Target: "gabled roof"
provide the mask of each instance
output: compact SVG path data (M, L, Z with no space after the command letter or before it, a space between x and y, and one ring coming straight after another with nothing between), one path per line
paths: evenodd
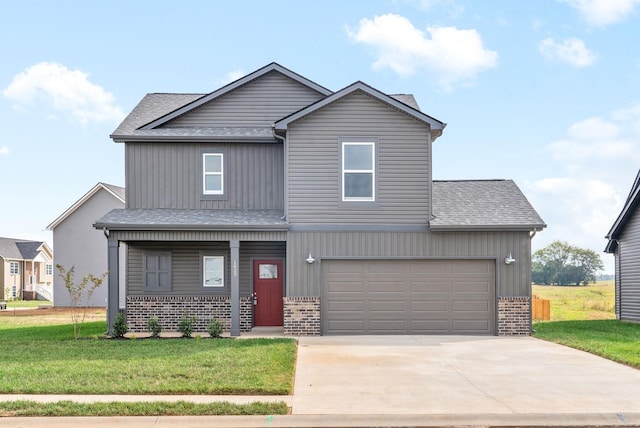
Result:
M605 252L612 253L617 249L617 240L623 232L626 225L640 203L640 171L639 171L634 181L624 206L605 238L609 240L605 249Z
M507 230L538 231L547 226L515 183L511 180L457 180L455 181L433 181L433 218L430 222L430 228L435 231L476 230L488 231Z
M24 260L34 260L42 251L46 251L50 254L52 254L51 250L45 242L8 238L0 238L0 257L5 259Z
M446 124L420 111L404 102L412 102L407 96L404 96L401 101L393 96L388 95L360 81L358 81L308 106L278 121L274 125L275 131L286 131L289 124L302 118L344 97L356 92L362 92L406 114L430 127L434 139L440 135ZM416 107L415 99L411 96Z
M143 130L147 130L156 128L170 121L175 118L195 109L238 88L247 84L273 71L276 71L309 88L325 96L333 93L329 89L325 88L306 78L274 62L253 72L211 93L201 97L194 101L158 118L140 128Z
M101 190L104 190L110 194L123 204L125 203L125 188L105 183L99 182L90 190L70 207L66 210L50 224L47 226L47 230L52 230L61 223L92 197Z
M147 94L143 99L115 130L111 137L116 142L132 141L161 140L196 140L203 139L219 141L233 141L240 138L257 142L273 142L274 138L270 127L255 127L251 128L241 127L172 128L161 128L164 124L197 108L254 81L267 74L275 71L324 96L331 94L330 90L274 62L208 94L169 94L163 93Z
M200 209L114 209L96 221L94 227L99 229L104 228L112 230L192 230L203 231L232 230L237 231L241 230L254 231L258 230L283 231L287 230L288 226L282 210L222 210Z

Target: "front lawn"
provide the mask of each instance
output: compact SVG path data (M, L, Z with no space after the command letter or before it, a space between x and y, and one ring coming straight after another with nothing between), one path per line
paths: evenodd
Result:
M24 400L26 401L14 401L0 402L0 417L21 416L117 416L190 416L213 415L286 415L288 411L287 403L282 402L272 403L256 402L245 404L234 404L227 402L219 402L202 404L183 401L173 402L116 402L78 403L70 401L62 401L51 403L42 403Z
M296 341L289 339L215 339L203 338L181 339L152 339L120 340L100 338L106 329L106 322L86 322L82 330L84 339L73 340L73 325L65 325L0 328L0 341L3 350L0 354L0 393L53 394L200 394L279 395L292 393L296 351Z
M640 369L640 324L623 322L616 320L589 320L587 321L558 321L534 323L535 337L579 349Z

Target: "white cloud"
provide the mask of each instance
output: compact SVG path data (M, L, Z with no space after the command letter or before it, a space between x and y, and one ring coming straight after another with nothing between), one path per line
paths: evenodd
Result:
M543 218L548 225L548 230L543 239L547 241L543 245L557 239L566 241L572 244L599 252L603 249L606 244L605 236L619 212L625 195L619 193L613 185L603 180L584 177L557 177L542 179L532 184L530 196L540 211Z
M560 239L585 248L589 248L600 253L606 244L605 236L622 208L640 165L640 105L617 110L608 117L591 117L568 126L565 138L554 141L546 145L544 150L549 154L547 169L554 171L554 177L542 179L528 185L527 195L548 225L547 230L534 241L534 250L543 247L555 239ZM613 257L602 254L608 272L613 273Z
M68 115L74 120L83 125L94 122L116 122L122 119L124 115L120 108L115 104L114 96L98 85L90 81L88 74L78 70L71 70L59 63L41 62L14 76L13 80L3 91L3 95L15 103L14 107L20 110L27 110L35 103L45 103L55 111Z
M575 67L584 67L592 65L596 61L596 56L587 48L582 40L575 38L570 38L560 43L555 42L552 38L548 38L540 42L539 49L543 56L549 60L555 60L569 64Z
M611 122L595 117L573 124L568 130L568 135L573 138L590 140L595 139L599 140L606 139L614 139L619 135L620 131L619 126Z
M590 26L597 27L604 27L622 20L634 13L636 5L640 4L640 0L559 0L560 2L568 4L579 12L582 17Z
M497 52L484 48L480 34L474 29L461 30L454 27L427 27L426 33L416 28L407 18L393 14L386 14L372 19L362 18L356 31L347 28L348 36L356 42L371 46L376 50L378 58L374 63L374 68L389 68L403 76L413 75L420 69L424 69L435 75L439 85L446 90L452 90L455 85L469 83L481 72L497 66L498 56Z
M10 152L9 148L5 146L0 146L0 155L8 155Z

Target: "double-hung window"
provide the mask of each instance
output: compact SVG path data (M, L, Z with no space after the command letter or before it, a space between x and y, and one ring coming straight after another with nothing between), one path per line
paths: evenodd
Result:
M52 275L53 273L53 265L51 264L46 264L45 267L45 275Z
M223 153L203 153L203 195L224 195L224 159Z
M19 263L17 262L10 262L10 274L19 274Z
M222 288L225 286L224 271L224 256L203 256L203 287L215 287Z
M342 141L342 201L375 201L375 142L350 142Z

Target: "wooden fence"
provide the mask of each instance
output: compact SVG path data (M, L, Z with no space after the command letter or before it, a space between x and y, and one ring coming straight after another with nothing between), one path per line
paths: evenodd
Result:
M546 321L550 320L550 300L542 299L538 298L536 295L532 295L532 319L538 321Z

